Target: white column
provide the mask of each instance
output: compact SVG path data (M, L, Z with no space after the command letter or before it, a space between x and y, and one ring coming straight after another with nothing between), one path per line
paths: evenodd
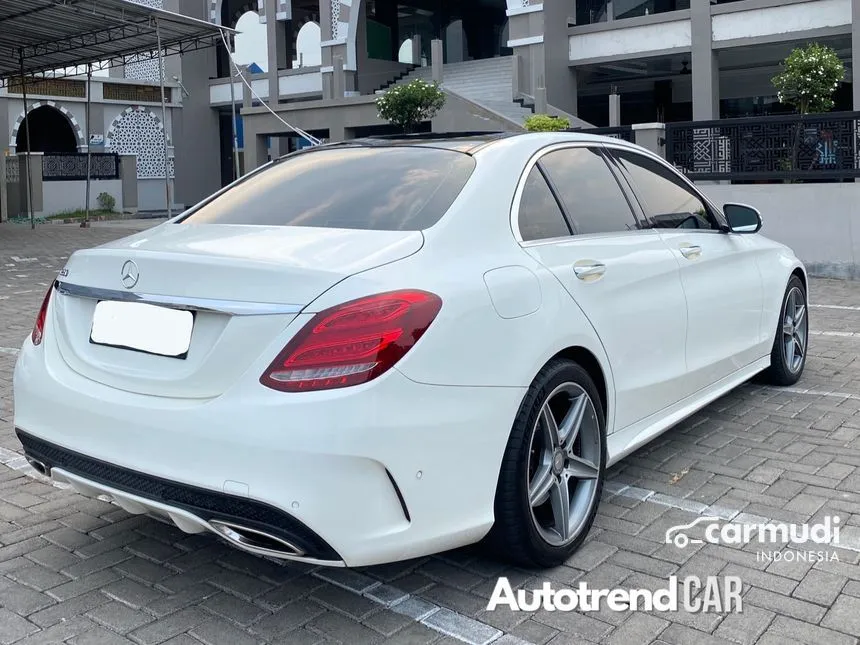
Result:
M691 0L691 24L692 52L691 56L693 120L707 120L718 119L720 114L719 109L720 94L719 83L719 69L717 55L713 50L712 41L711 0Z

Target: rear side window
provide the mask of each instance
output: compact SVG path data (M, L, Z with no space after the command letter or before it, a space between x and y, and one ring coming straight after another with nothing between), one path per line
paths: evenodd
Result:
M521 197L518 218L520 233L524 241L531 241L569 236L571 232L554 196L538 166L534 166L526 179Z
M475 162L471 156L454 151L422 147L350 147L346 146L305 152L288 157L269 168L253 175L194 211L180 221L198 224L219 224L316 227L349 229L414 231L429 228L441 219L465 185L474 170Z
M546 154L540 161L557 191L578 234L598 234L637 230L637 222L622 190L600 153L590 148L578 147L559 150Z

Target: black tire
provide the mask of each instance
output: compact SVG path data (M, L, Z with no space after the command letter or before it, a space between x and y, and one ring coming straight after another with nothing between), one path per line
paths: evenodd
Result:
M798 276L794 275L789 281L784 294L774 338L771 355L771 366L762 373L761 380L772 385L783 386L789 386L795 384L800 378L805 367L808 347L808 311L807 292L803 282ZM783 325L786 320L787 310L789 303L789 297L792 292L802 294L802 299L805 310L805 324L802 334L805 338L803 343L802 360L793 368L789 364L784 351L784 337Z
M500 470L495 502L495 523L488 536L486 542L496 555L509 562L530 567L552 567L565 563L580 546L589 532L598 508L605 475L606 447L605 417L599 393L588 372L572 360L554 359L540 371L524 397L513 425ZM599 429L599 438L590 440L590 446L599 441L600 454L597 471L596 486L592 502L586 502L587 513L582 527L569 543L557 546L548 542L536 528L529 497L529 473L533 433L537 432L537 420L543 406L553 392L566 384L578 385L589 397L595 415L589 415L592 431L595 420Z

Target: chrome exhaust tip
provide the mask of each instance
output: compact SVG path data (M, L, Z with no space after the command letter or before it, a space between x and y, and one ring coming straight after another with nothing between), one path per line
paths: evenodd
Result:
M48 476L49 472L48 468L45 464L38 460L34 458L27 456L26 459L30 466L40 474L44 476Z
M210 520L209 524L216 533L238 548L258 554L277 558L287 556L300 557L305 555L304 551L287 541L283 539L264 532L235 524L218 520Z

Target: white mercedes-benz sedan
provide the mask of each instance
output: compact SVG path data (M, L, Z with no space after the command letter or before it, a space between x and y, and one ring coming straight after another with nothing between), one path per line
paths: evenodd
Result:
M662 159L632 144L582 133L429 135L355 140L293 153L245 177L168 222L118 241L75 253L50 288L17 361L14 378L14 424L28 460L36 469L89 495L107 495L129 512L160 515L187 532L211 531L248 552L327 565L361 566L412 558L484 540L502 556L525 565L551 566L567 560L584 540L596 514L607 467L759 372L772 384L793 384L804 370L808 337L807 276L793 251L760 235L761 217L751 206L714 204Z

